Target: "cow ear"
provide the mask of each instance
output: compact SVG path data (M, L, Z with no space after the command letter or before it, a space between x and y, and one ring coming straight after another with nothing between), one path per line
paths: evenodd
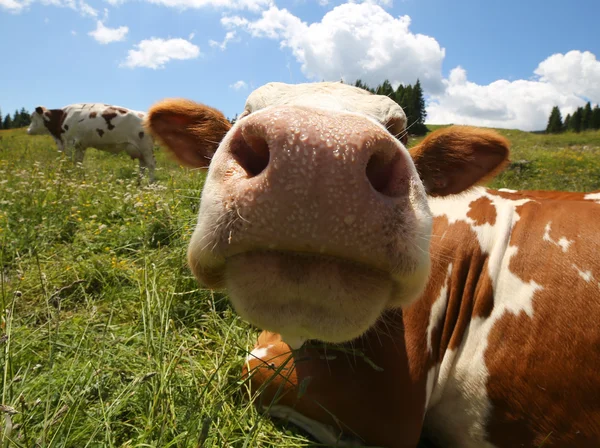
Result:
M510 144L507 139L503 137L496 132L464 126L452 126L431 133L422 143L410 150L411 155L428 194L432 196L443 196L460 193L477 184L485 183L501 172L508 162Z
M41 115L43 114L44 110L44 108L40 106L38 106L35 108L35 112L36 112Z
M145 125L149 132L167 147L181 163L196 168L205 167L210 164L210 160L217 149L222 139L231 127L230 123L220 111L205 105L182 99L166 99L152 106L146 118Z

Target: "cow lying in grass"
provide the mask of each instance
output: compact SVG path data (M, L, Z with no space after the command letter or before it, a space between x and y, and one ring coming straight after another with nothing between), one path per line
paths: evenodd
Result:
M152 107L146 125L182 162L198 167L210 165L200 207L198 222L189 247L188 262L199 282L211 288L226 288L239 315L265 330L246 362L251 386L262 393L257 403L273 415L290 419L326 444L365 444L392 447L415 447L423 433L445 447L600 446L600 207L597 195L569 195L496 191L474 186L496 175L508 161L508 142L495 132L456 126L434 132L409 152L400 141L406 126L405 114L393 101L343 84L323 83L293 86L275 83L252 92L241 117L232 128L219 111L184 100L165 100Z
M139 159L139 175L141 179L146 168L148 168L150 181L154 182L155 161L153 151L153 139L145 130L143 126L144 113L127 109L122 107L96 103L70 105L60 109L47 109L38 105L32 115L32 121L27 131L31 135L50 134L56 142L59 151L64 152L76 162L83 163L85 150L90 147L114 153L125 152L133 159Z

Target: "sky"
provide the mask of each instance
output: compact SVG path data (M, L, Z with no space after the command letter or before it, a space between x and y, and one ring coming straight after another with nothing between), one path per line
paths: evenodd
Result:
M216 107L229 117L242 112L250 91L270 81L294 83L328 80L352 83L359 78L373 86L388 78L394 86L421 81L426 95L428 123L453 123L528 130L544 129L552 107L557 104L564 116L589 101L600 104L600 0L453 0L381 0L377 1L279 0L0 0L0 40L3 50L0 65L0 109L5 114L23 106L30 111L39 105L55 109L72 103L103 102L143 111L165 97L184 97Z

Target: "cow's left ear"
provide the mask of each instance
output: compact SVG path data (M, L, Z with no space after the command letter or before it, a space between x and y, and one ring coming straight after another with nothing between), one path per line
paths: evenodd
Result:
M483 183L490 180L502 171L509 161L509 141L495 131L485 130L464 126L452 126L431 133L422 143L410 150L411 155L428 194L432 196L443 196L460 193L477 184Z
M35 109L35 113L36 112L40 115L42 115L44 112L45 108L41 106L37 106Z
M183 99L166 99L152 106L146 118L145 123L146 128L175 155L180 162L188 166L199 168L208 166L222 139L231 127L230 123L221 112L211 107Z

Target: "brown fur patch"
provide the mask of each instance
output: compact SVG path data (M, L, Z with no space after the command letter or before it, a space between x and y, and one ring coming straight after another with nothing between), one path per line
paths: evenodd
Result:
M104 133L104 130L97 128L99 129L96 129L97 132L100 137L102 137Z
M143 133L145 132L141 131L138 133L139 138L142 139L143 139L145 134Z
M116 109L119 113L123 114L123 115L128 113L128 110L124 108L118 108Z
M44 120L44 124L47 129L52 136L60 141L62 133L64 133L63 124L67 114L61 109L52 109L44 111L44 116L48 117L48 120Z
M286 363L290 355L289 347L280 340L280 336L267 332L261 333L257 346L265 347L274 343L263 360L250 360L249 365L252 370L251 389L255 391L262 386L266 388L257 401L258 405L268 405L277 398L276 403L293 407L307 417L326 423L350 436L359 437L368 441L370 445L411 448L415 447L419 439L424 409L425 382L411 375L408 366L404 333L401 326L388 327L382 324L368 332L369 336L361 338L350 345L325 347L320 344L307 344L294 355L293 359ZM278 375L276 371L281 365L285 366ZM389 387L393 383L404 387ZM366 409L370 418L364 418Z
M492 407L488 428L492 443L501 446L568 446L587 447L598 446L600 442L600 326L600 264L598 258L600 247L596 226L591 224L600 221L600 205L576 201L539 201L526 203L518 208L519 218L511 236L510 245L518 247L518 251L510 260L509 269L524 282L534 282L543 288L535 293L532 303L533 318L522 312L516 315L508 312L497 322L490 333L485 358L489 373L487 388ZM556 243L561 237L571 242L566 251Z
M101 115L102 117L106 122L108 130L112 130L115 126L110 122L117 116L116 108L115 110L113 107L109 107L103 111Z
M496 221L496 211L495 207L490 199L486 197L482 197L472 202L469 206L469 211L466 215L473 220L476 226L480 226L486 224L494 225Z
M97 116L97 112L94 111L89 114L89 118L93 119L94 118Z

